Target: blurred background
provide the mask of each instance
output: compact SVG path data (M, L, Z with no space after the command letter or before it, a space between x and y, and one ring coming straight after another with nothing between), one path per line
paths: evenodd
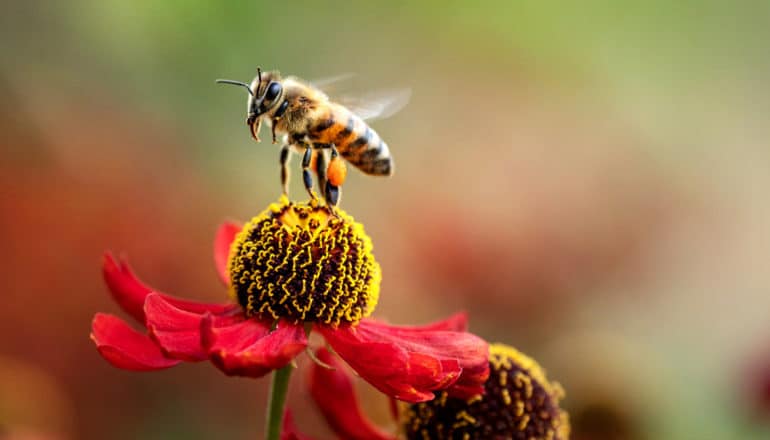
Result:
M278 146L253 143L244 125L246 97L242 90L214 85L214 78L252 79L257 65L308 79L353 72L362 88L411 87L412 102L396 116L373 124L395 154L397 173L387 181L350 171L341 206L367 226L384 272L383 295L375 315L395 323L426 323L462 309L470 312L472 330L490 340L508 343L537 358L565 388L575 439L770 439L770 179L769 3L756 1L606 2L404 2L310 5L280 2L145 1L7 1L0 16L0 292L0 439L259 439L268 380L228 379L206 362L143 375L114 369L100 358L88 337L92 315L99 310L123 315L110 299L99 272L104 250L125 254L144 281L177 295L214 301L224 298L211 261L211 240L220 220L249 218L279 196ZM289 401L303 430L332 438L304 392L302 375L295 376ZM362 384L369 413L383 425L389 422L386 401ZM292 196L304 200L295 157Z

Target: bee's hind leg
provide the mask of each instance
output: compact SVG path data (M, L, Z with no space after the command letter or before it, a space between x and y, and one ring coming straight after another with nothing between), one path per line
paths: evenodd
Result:
M280 155L281 175L280 175L283 194L288 197L289 185L290 174L289 163L291 156L291 150L289 144L284 144L280 151Z
M341 188L333 185L327 181L325 187L325 199L328 207L336 214L335 208L338 205L341 192Z
M328 207L329 207L333 214L337 216L336 207L339 203L341 192L341 187L333 185L326 177L324 183L323 181L324 189L323 194ZM335 146L332 145L331 150L331 157L330 161L336 159L338 155L338 152ZM324 163L324 168L326 169L328 165Z
M327 170L328 165L328 161L324 150L316 150L315 153L316 155L315 170L318 180L318 188L322 198L326 199Z
M318 199L313 189L313 180L312 175L310 169L311 161L313 152L311 147L307 147L303 156L302 164L303 174L303 182L306 189L311 198L312 202Z

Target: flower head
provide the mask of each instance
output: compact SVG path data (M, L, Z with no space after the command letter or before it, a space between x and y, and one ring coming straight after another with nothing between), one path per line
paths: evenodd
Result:
M483 340L459 329L466 317L459 315L437 324L419 327L393 326L367 318L372 312L379 297L380 269L372 254L372 245L362 226L339 210L339 218L313 204L293 204L284 198L241 228L233 223L222 226L215 239L215 263L223 282L228 286L236 303L208 304L186 300L158 292L138 280L125 262L106 256L103 269L106 282L117 303L147 329L146 333L138 332L116 316L100 313L94 317L91 337L101 355L116 367L139 371L168 368L183 362L210 361L228 375L259 377L288 364L308 346L307 329L320 333L337 354L362 377L389 396L409 402L432 400L437 391L446 389L452 396L467 397L481 392L488 373L488 346Z
M511 347L494 343L490 348L490 379L486 382L484 395L468 399L449 398L444 391L434 401L414 404L405 413L404 428L407 439L448 439L457 438L472 439L503 438L508 434L517 439L567 439L569 432L568 414L559 408L559 402L564 396L564 391L558 383L548 381L543 370L535 361Z
M310 383L312 396L332 428L343 439L393 440L397 438L416 439L489 439L493 438L565 440L569 437L570 427L567 413L560 408L559 403L564 394L560 384L549 381L541 367L532 359L512 348L501 344L494 344L489 347L490 354L489 363L491 374L484 387L484 394L466 398L453 397L447 392L438 392L435 400L402 406L399 424L401 436L393 435L371 423L359 407L350 378L339 363L328 352L320 351L317 356L336 367L334 371L315 366L312 370Z
M372 243L362 225L340 210L337 217L330 214L327 208L315 204L303 205L276 203L246 224L236 237L232 247L228 265L229 276L232 281L231 292L248 316L257 316L263 319L281 319L337 325L342 323L355 324L372 313L378 301L381 276L380 267L372 253Z

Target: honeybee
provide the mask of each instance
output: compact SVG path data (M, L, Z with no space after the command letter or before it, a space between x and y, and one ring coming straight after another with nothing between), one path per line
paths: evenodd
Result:
M258 67L257 75L250 84L238 81L219 79L217 83L243 86L249 92L246 123L254 140L260 142L259 133L263 119L271 129L273 144L277 143L277 135L283 139L280 157L281 172L280 176L283 193L288 196L290 156L295 152L302 155L303 183L311 198L316 199L311 171L315 171L318 177L318 187L328 206L333 209L339 202L341 185L345 182L347 170L342 158L366 174L377 176L391 176L394 170L393 158L387 145L364 120L388 117L404 106L409 99L409 91L405 89L369 96L346 105L333 101L318 87L294 77L282 78L277 71L263 72ZM330 84L336 80L324 81Z

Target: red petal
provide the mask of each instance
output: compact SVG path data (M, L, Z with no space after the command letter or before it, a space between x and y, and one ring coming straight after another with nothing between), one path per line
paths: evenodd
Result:
M310 378L310 387L311 395L327 421L335 433L343 439L372 440L392 440L394 437L377 428L362 412L349 375L345 371L345 366L334 356L322 347L316 352L316 356L323 362L335 368L333 371L316 364L312 366Z
M127 264L122 261L116 261L111 254L107 253L104 255L103 272L104 278L113 297L123 310L140 322L144 324L145 318L143 308L145 297L154 290L144 284L136 278Z
M460 393L467 393L469 388L480 393L488 376L488 346L485 341L469 333L434 329L449 325L456 325L461 320L454 317L447 322L421 327L406 327L392 326L370 320L363 320L356 326L341 327L337 329L321 326L316 326L337 353L362 377L387 395L409 402L419 402L434 399L434 391L447 388L456 383L460 388Z
M224 222L218 229L215 237L214 246L214 255L215 265L220 278L225 285L229 285L229 274L227 268L231 244L234 240L237 233L241 231L242 226L232 222Z
M146 317L146 325L150 334L169 357L190 361L200 361L208 358L208 352L202 347L201 338L201 322L203 318L203 314L182 309L158 294L152 293L146 297L144 308ZM220 315L228 319L235 320L235 316L241 315L240 310L237 305L231 305Z
M293 325L280 322L275 330L270 331L270 325L253 318L237 322L228 321L210 314L206 314L201 324L204 348L206 346L210 358L215 365L228 375L260 377L274 370L284 367L307 346L307 339L302 325Z
M280 440L313 440L313 438L302 433L296 428L291 411L287 409L284 414L284 415Z
M144 301L151 292L156 292L168 302L181 309L195 313L203 313L209 311L216 314L225 313L230 306L219 304L210 304L187 300L160 293L141 282L134 274L126 262L122 261L116 261L111 254L107 253L104 257L103 270L104 278L113 297L121 308L141 323L145 323Z
M404 331L407 333L412 333L415 331L449 331L466 332L468 327L468 317L466 312L459 312L443 320L420 326L401 326L395 327L384 322L371 319L367 320L368 325L372 327L378 327L388 329L392 332Z
M140 333L130 327L121 319L112 315L99 313L93 318L91 338L95 343L100 354L114 366L123 369L138 371L147 371L167 368L179 364L180 360L170 359L163 355L160 348L146 335Z

